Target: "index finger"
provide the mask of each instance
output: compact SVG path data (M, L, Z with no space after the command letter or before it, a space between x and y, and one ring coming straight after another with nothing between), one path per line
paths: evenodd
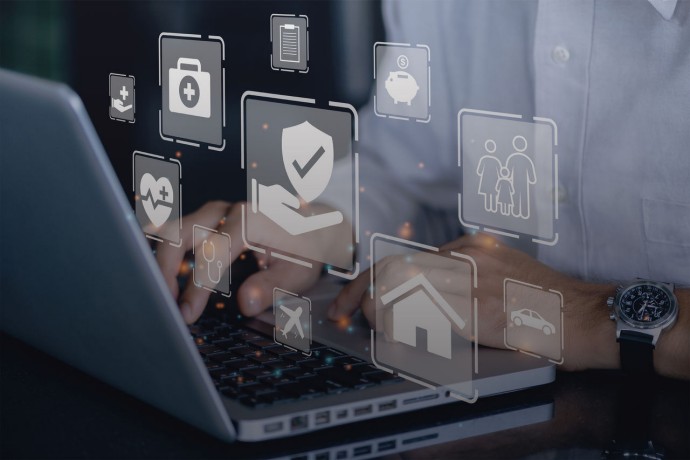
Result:
M178 293L177 276L179 272L185 253L191 249L193 244L193 228L194 224L202 225L211 228L216 228L224 217L229 206L228 202L216 201L207 203L195 212L183 217L182 224L181 237L182 243L180 247L175 247L168 244L160 244L157 246L156 257L163 276L175 297L177 297Z

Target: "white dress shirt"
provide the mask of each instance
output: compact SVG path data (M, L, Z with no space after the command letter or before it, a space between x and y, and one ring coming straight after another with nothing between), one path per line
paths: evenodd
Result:
M383 3L387 41L428 45L431 51L431 120L428 124L377 117L371 104L360 111L360 221L361 227L360 262L368 266L369 235L376 232L405 236L422 243L439 244L456 238L461 232L457 215L461 176L457 161L457 116L459 109L468 108L550 118L558 124L559 184L559 217L554 224L560 240L554 247L531 244L522 247L556 270L587 280L628 281L637 277L690 285L690 0L462 0L426 2L391 1ZM334 193L320 200L342 209L340 196ZM334 180L349 174L336 168Z

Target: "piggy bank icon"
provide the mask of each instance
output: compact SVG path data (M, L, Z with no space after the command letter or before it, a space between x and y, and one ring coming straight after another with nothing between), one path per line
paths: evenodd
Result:
M399 102L405 103L409 106L417 94L419 89L419 87L414 77L405 71L394 71L389 73L389 75L385 82L385 87L388 93L393 98L395 105Z

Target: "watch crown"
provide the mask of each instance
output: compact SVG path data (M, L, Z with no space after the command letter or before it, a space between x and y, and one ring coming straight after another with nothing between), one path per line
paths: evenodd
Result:
M612 308L614 304L614 297L608 297L606 303L609 308Z
M614 313L611 313L609 316L610 319L614 321L616 320L616 317Z

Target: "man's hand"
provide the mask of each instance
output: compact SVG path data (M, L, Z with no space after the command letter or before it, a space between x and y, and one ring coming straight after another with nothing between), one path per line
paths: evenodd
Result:
M242 232L242 203L229 204L225 202L218 201L208 203L194 213L183 217L182 236L183 245L179 248L164 244L157 245L157 259L165 279L174 296L178 298L182 314L186 322L190 324L196 321L203 312L210 294L207 290L189 283L184 292L180 293L177 278L185 253L192 249L193 224L215 229L231 236L231 264L246 248L243 243ZM253 316L260 313L272 304L273 290L277 286L295 292L303 291L316 282L320 274L321 264L314 263L312 268L303 267L283 260L258 254L257 258L261 270L248 278L240 287L237 294L240 310L244 315ZM272 222L260 214L256 214L252 219L257 219L252 238L256 243L270 247L279 244L281 238L285 238L285 232ZM296 253L304 253L307 247L313 249L314 245L321 245L327 249L332 242L322 241L306 237L297 239L292 249ZM171 222L165 225L178 225L178 222ZM199 245L195 250L203 250Z
M524 253L499 243L496 239L484 234L465 236L440 248L440 255L448 255L452 250L472 257L477 264L478 278L478 287L475 292L479 303L478 322L478 335L481 344L497 348L504 348L503 331L506 325L503 301L504 279L510 278L556 290L563 294L564 304L564 363L562 367L569 370L577 370L589 368L612 368L618 366L618 348L615 342L615 324L607 318L606 298L615 290L615 286L586 283L553 270ZM369 270L345 287L329 310L329 317L334 320L351 314L361 305L365 315L373 325L375 316L375 304L368 292L370 275ZM422 258L413 261L414 269L429 275L449 278L451 282L433 284L446 298L461 297L467 294L460 291L464 283L453 283L454 274L439 266L433 267ZM377 273L383 275L382 284L395 286L402 270L411 270L409 262L393 257L379 262ZM375 326L386 330L386 324ZM471 331L465 330L456 332L467 334Z

